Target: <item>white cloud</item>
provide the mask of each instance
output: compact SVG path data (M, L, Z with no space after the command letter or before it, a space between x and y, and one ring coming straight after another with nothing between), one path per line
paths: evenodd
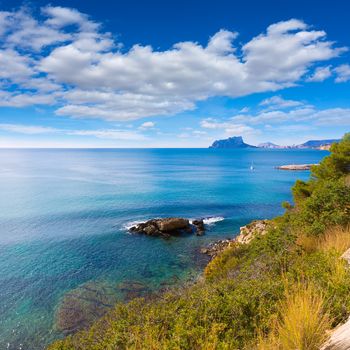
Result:
M331 76L332 75L331 66L327 66L325 67L317 67L311 76L308 78L307 79L308 82L321 82L325 80Z
M314 65L340 55L345 49L335 47L334 42L326 40L326 32L312 30L304 22L294 19L274 24L268 27L266 32L259 35L242 45L235 44L236 32L221 30L214 34L205 46L191 41L175 43L169 50L158 51L149 46L134 45L128 52L119 52L120 43L113 41L110 33L102 32L101 25L75 9L47 6L42 9L42 17L35 19L27 9L10 12L0 12L0 62L10 62L6 70L0 70L0 79L4 80L10 93L14 86L24 94L29 94L35 104L34 92L42 95L42 91L51 91L52 100L46 99L49 105L54 100L57 107L55 114L80 118L100 118L112 121L133 120L149 116L171 115L195 108L197 102L216 96L236 97L258 92L275 91L294 85L303 79ZM22 106L18 102L12 106Z
M348 64L343 64L334 69L337 75L337 77L335 81L339 83L344 82L346 82L350 80L350 65Z
M0 130L11 132L26 134L44 134L57 132L58 130L54 128L48 127L39 126L35 126L16 124L7 124L4 123L0 124Z
M259 126L273 124L273 125L285 123L306 122L310 123L310 125L322 125L343 126L350 125L350 109L346 108L332 108L319 110L312 106L305 106L301 108L295 108L287 111L283 110L264 111L253 115L237 115L232 117L231 120L234 123L241 123Z
M39 52L43 47L55 44L62 43L71 39L71 35L58 30L34 19L29 10L24 7L17 11L4 13L2 11L3 17L2 28L3 36L4 46L13 48L32 49Z
M151 129L155 127L155 123L151 121L147 121L149 122L144 122L140 127L140 129Z
M87 15L80 13L77 9L68 8L57 6L55 7L51 6L47 6L42 8L42 13L49 17L45 22L46 25L54 27L60 28L64 27L68 25L75 24L79 25L83 30L88 31L92 31L92 32L97 30L99 26L98 24L89 20Z
M247 125L238 123L235 123L231 121L218 121L214 119L210 118L208 118L201 121L200 124L202 128L211 129L220 129L224 130L226 134L233 136L249 135L259 133L259 131L254 129L251 127Z
M23 107L33 105L49 105L54 103L55 99L53 95L47 94L20 93L3 91L0 91L0 107Z
M291 20L274 24L268 27L267 33L258 36L243 46L244 57L248 74L253 78L262 81L266 83L270 81L280 86L291 86L306 73L312 63L327 60L340 54L345 49L341 48L333 48L332 42L325 40L326 34L324 31L319 31L309 30L304 22L293 19Z
M124 140L137 141L146 140L147 138L142 134L136 131L117 129L108 129L86 130L71 130L61 129L43 126L29 125L0 123L0 130L16 133L26 134L30 135L43 134L48 134L55 133L63 135L86 136L92 136L97 138L106 139Z
M194 129L193 134L198 135L206 135L207 133L207 132L199 130L195 130Z
M273 96L270 98L268 98L264 100L259 104L262 106L266 106L270 109L276 109L281 108L279 109L295 107L303 105L303 103L299 101L291 100L286 100L284 99L280 96Z
M145 140L146 138L145 136L139 133L132 131L126 130L106 129L104 130L75 130L67 132L68 135L91 136L104 139L112 139L123 140L136 141Z
M192 136L188 133L180 133L180 134L176 136L179 138L189 138Z
M318 109L311 105L306 104L300 101L293 101L274 96L273 98L264 100L260 105L267 105L271 104L278 106L279 103L282 109L264 110L256 113L244 114L240 113L225 120L219 120L211 118L203 119L200 123L201 127L205 129L218 130L224 130L227 135L257 135L263 131L274 130L284 132L300 132L329 126L345 128L350 126L350 108L336 108ZM287 105L288 109L284 109Z
M249 107L245 107L243 108L238 112L243 113L248 113L250 109Z

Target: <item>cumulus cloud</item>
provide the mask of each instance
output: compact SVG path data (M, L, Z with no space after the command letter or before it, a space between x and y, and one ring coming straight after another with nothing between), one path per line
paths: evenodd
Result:
M275 91L292 86L304 79L315 64L338 56L346 49L335 46L334 42L327 40L325 32L311 29L304 22L294 19L273 24L264 32L242 45L235 42L238 33L227 30L220 30L211 37L206 45L190 41L176 43L167 50L158 51L149 46L134 45L128 52L119 51L120 44L114 41L111 34L103 31L102 26L77 10L63 7L47 6L42 9L41 16L35 18L27 8L9 12L0 12L0 62L10 62L6 70L0 70L1 84L8 87L7 93L14 91L14 87L31 96L33 105L39 102L32 96L49 92L55 102L57 115L85 118L100 118L112 121L128 121L150 116L172 115L195 108L197 102L216 96L236 97L258 92ZM8 96L7 105L20 106L15 96ZM53 100L47 99L49 105Z
M337 77L335 81L339 83L344 82L346 82L350 80L350 65L348 64L343 64L334 69L337 75Z
M325 80L331 76L332 75L331 66L328 66L324 67L317 67L313 73L308 79L307 77L307 81L312 82L321 82Z

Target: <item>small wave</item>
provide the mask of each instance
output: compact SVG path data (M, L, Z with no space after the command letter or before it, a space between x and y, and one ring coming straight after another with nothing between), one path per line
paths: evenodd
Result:
M136 220L138 221L133 221L125 223L123 226L123 227L125 230L129 230L130 228L146 221L147 220Z
M208 225L212 225L216 223L217 222L223 221L224 219L224 217L218 216L219 217L214 217L204 218L203 220L204 224Z

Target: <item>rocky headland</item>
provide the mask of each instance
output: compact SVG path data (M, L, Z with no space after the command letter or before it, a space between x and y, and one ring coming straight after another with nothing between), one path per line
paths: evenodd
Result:
M292 165L287 165L277 166L276 169L281 170L289 170L294 171L307 170L311 170L311 167L318 164L290 164Z

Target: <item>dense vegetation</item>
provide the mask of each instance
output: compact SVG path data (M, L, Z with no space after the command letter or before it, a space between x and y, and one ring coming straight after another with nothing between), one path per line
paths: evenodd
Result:
M345 260L339 257L350 245L350 134L346 134L340 143L332 146L330 155L312 169L311 179L307 182L297 181L293 189L294 206L285 202L286 214L271 221L270 229L265 236L257 236L248 244L236 244L211 261L205 270L203 279L194 285L169 292L154 300L137 299L125 304L119 304L109 313L90 328L51 345L49 350L86 349L241 349L318 349L325 339L328 330L346 319L350 313L350 274Z

